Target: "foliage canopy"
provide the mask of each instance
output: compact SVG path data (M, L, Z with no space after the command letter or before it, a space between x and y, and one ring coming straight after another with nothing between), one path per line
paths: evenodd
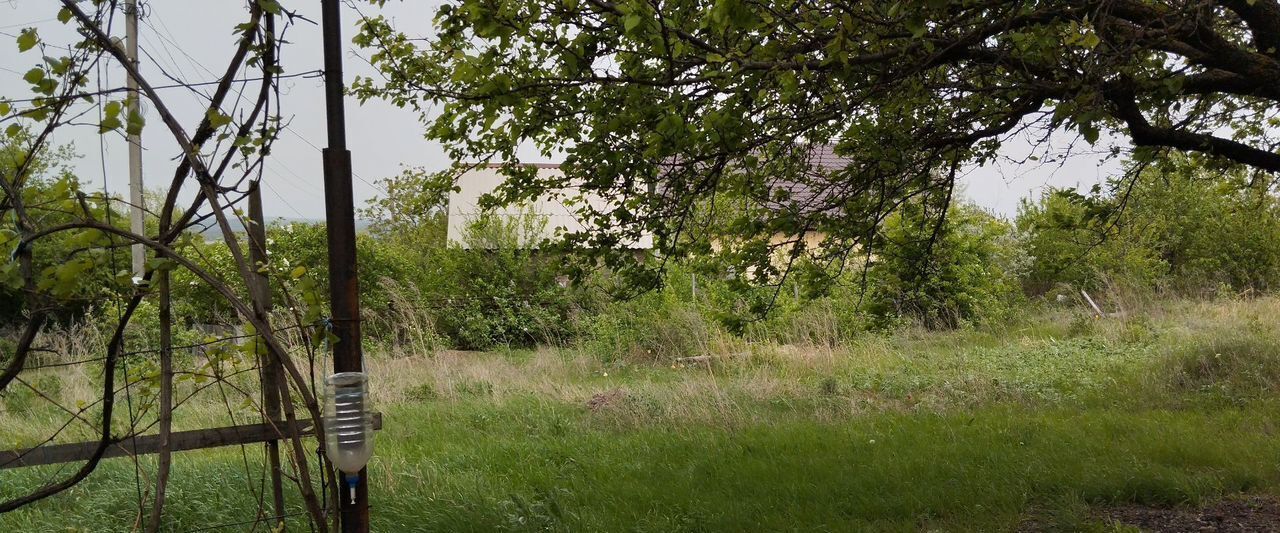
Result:
M750 199L759 209L741 211L732 227L748 239L723 254L753 271L757 281L778 282L777 252L840 264L861 245L870 244L883 219L907 198L952 188L958 168L990 162L1014 134L1046 141L1051 134L1073 133L1090 144L1103 142L1103 132L1126 140L1137 160L1148 161L1167 151L1199 152L1228 163L1268 172L1280 170L1274 135L1280 90L1280 3L1274 0L960 0L827 2L812 0L455 0L440 6L430 38L404 32L384 18L366 19L355 41L369 48L384 80L360 79L353 89L360 98L380 98L424 112L430 138L443 141L456 161L502 161L511 177L498 199L509 202L553 194L567 186L612 200L601 206L583 206L583 218L599 231L582 232L568 242L603 253L650 231L663 251L674 257L689 252L686 234L700 231L692 213L719 198ZM530 146L564 154L563 177L540 177L514 163L519 149ZM829 144L847 160L837 168L813 169L812 147ZM802 234L819 231L828 241L820 250L806 249ZM614 253L616 266L632 265Z

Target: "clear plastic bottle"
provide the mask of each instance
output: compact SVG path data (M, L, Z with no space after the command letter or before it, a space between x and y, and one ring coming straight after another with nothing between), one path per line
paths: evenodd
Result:
M368 377L362 372L343 372L326 377L325 427L326 453L330 461L345 474L344 478L354 498L355 482L360 470L365 467L372 454L373 444L373 421L368 399Z

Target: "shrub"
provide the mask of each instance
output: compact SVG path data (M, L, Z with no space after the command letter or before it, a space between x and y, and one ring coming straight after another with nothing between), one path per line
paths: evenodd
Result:
M438 331L461 349L489 349L499 346L527 346L539 343L560 344L574 336L574 319L586 303L587 294L580 288L562 283L560 257L532 248L545 220L523 213L519 216L483 215L468 225L463 237L464 246L457 245L425 253L426 266L421 287L424 300L421 304L430 308Z
M868 267L868 289L865 308L877 326L886 327L903 319L917 321L928 328L949 328L975 322L999 320L1008 316L1018 297L1017 284L1023 263L1011 226L971 205L957 204L950 205L944 223L939 226L933 222L921 202L906 203L886 221L876 251L877 255Z
M1039 296L1060 282L1085 289L1099 289L1108 283L1123 290L1168 288L1184 294L1208 294L1226 291L1265 291L1280 283L1280 203L1268 186L1252 180L1239 169L1215 169L1204 161L1186 156L1174 156L1143 169L1132 182L1127 178L1116 179L1086 195L1064 190L1053 191L1034 202L1023 202L1016 221L1033 262L1024 283L1028 293Z
M1023 280L1023 288L1027 294L1035 296L1046 294L1061 284L1076 290L1059 291L1072 294L1079 289L1098 291L1109 283L1127 288L1151 288L1157 283L1166 268L1157 255L1148 235L1141 232L1130 232L1122 236L1106 220L1112 205L1071 191L1057 190L1045 194L1037 202L1023 201L1016 219L1016 226L1030 263Z

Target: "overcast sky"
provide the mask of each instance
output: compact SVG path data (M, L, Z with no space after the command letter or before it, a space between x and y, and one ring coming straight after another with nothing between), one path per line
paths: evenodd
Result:
M189 82L216 81L234 48L233 28L246 14L238 1L144 0L144 19L140 25L141 69L154 86L172 83L163 72ZM283 108L290 126L276 143L265 167L264 205L269 217L323 218L323 195L319 148L325 144L324 97L320 78L294 78L282 81ZM401 166L420 166L434 171L450 165L438 144L424 139L417 114L379 101L362 104L350 98L347 103L348 144L352 152L357 207L379 193L374 181L398 173ZM1064 165L1015 165L1007 162L966 171L962 183L965 195L976 203L1003 215L1014 215L1020 198L1037 194L1047 186L1088 187L1116 171L1115 161L1103 163L1095 154L1075 155ZM35 26L49 43L70 43L69 29L55 21L59 2L48 0L0 0L0 61L0 96L16 99L31 96L21 75L41 61L36 51L19 54L13 41L22 28ZM289 29L282 61L287 74L319 70L322 64L320 27L303 22ZM144 133L144 180L152 187L168 182L178 149L168 134L154 127L159 121L153 112L146 117L153 126ZM103 181L99 136L94 128L74 128L59 132L56 142L73 144L82 157L74 165L83 183L101 188ZM394 19L397 26L421 35L430 31L430 21L438 0L389 1L381 11ZM106 182L112 193L127 196L127 158L123 137L110 134L105 141ZM190 131L203 110L202 102L184 89L165 89L171 106ZM357 48L349 44L345 64L346 79L374 73ZM319 2L284 2L311 20L320 21ZM343 6L344 40L349 42L359 16L350 6ZM1009 157L1021 159L1029 144L1014 142L1008 149ZM105 74L114 87L123 77L123 71L116 67ZM359 1L360 9L369 15L377 9ZM123 24L118 22L118 33L123 34Z

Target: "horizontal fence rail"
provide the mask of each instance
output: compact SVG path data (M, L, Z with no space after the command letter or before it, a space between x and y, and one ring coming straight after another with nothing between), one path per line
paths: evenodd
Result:
M170 450L181 451L258 443L290 438L296 435L307 436L312 430L312 421L299 419L291 431L286 421L173 432L170 436ZM0 451L0 469L5 469L82 461L90 458L99 445L97 441L47 445L32 448ZM104 458L126 457L156 453L161 449L159 435L151 434L121 439L108 447L104 453ZM374 413L373 425L375 430L382 429L382 413Z

